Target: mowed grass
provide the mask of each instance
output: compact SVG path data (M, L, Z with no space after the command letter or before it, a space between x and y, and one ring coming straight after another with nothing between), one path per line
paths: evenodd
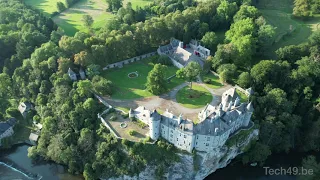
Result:
M82 22L83 15L91 15L94 21L92 27L94 31L98 30L106 25L115 15L109 12L106 12L107 5L105 1L99 0L81 0L81 1L75 4L70 8L66 10L60 14L54 17L53 18L54 22L60 27L64 30L67 35L72 36L78 31L89 32L89 29L83 25L83 20Z
M147 79L148 73L152 70L154 65L150 61L150 59L143 59L145 60L138 61L131 64L124 65L124 67L119 69L120 68L111 69L103 71L102 75L109 80L111 80L115 86L115 91L111 97L115 99L133 99L152 96L154 95L146 90L145 91L145 86ZM169 89L171 89L183 83L184 81L175 77L175 78L171 79L171 82L167 84ZM165 77L169 77L175 74L178 69L173 66L168 66L165 71ZM138 71L139 76L135 78L129 78L127 74Z
M52 18L55 23L64 30L66 35L73 36L76 32L81 31L86 32L90 32L88 28L84 27L82 19L83 15L89 15L93 17L94 22L92 26L92 31L97 31L106 26L108 22L116 16L116 15L106 11L108 4L103 0L82 0L75 4L70 8L67 9L63 12L56 16ZM50 17L53 13L53 12L57 11L57 5L56 7L57 2L66 2L63 0L25 0L25 3L34 7L38 9L45 14ZM124 6L128 3L126 2L131 2L134 10L137 7L143 7L152 2L152 0L126 0L123 2Z
M208 80L210 80L210 82L209 83L205 83L206 86L212 89L216 89L222 87L223 85L220 81L219 77L210 72L204 75L202 75L202 81L204 82Z
M28 5L35 7L37 9L38 9L45 14L49 16L54 12L57 11L57 5L56 7L57 2L61 2L65 3L65 0L24 0L24 2Z
M176 98L177 102L181 104L183 106L189 108L199 108L203 107L207 104L211 102L213 98L211 94L208 90L203 87L199 85L193 84L191 90L189 86L187 86L178 91Z
M296 45L307 41L312 32L316 30L318 25L320 22L320 17L318 14L306 21L303 21L292 17L293 0L260 0L257 6L268 23L272 25L277 28L276 29L275 43L270 50L273 52L279 48L284 46L291 45ZM288 34L292 30L294 31ZM269 53L275 56L275 54Z

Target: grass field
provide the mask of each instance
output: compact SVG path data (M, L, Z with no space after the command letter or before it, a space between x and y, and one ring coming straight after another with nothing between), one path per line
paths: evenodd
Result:
M199 108L203 107L207 104L211 102L213 97L209 91L203 87L202 86L193 84L191 90L189 86L184 87L183 89L179 90L176 96L177 102L181 104L183 106L189 108Z
M281 47L289 45L294 45L306 42L311 33L316 30L317 26L320 22L320 16L315 14L315 17L310 19L311 20L303 21L299 20L292 17L293 0L260 0L257 6L262 13L264 18L266 19L268 23L276 27L276 34L275 39L276 43L273 45L271 50L274 51ZM291 26L293 31L291 34L287 34L290 30Z
M75 4L70 8L66 10L60 14L52 18L56 24L60 27L65 31L66 35L73 36L76 32L80 31L89 32L88 28L84 28L82 20L83 15L87 14L93 17L94 21L92 27L94 31L97 31L103 27L105 27L109 20L110 20L116 16L110 12L106 12L107 6L106 2L103 0L82 0ZM56 3L60 1L64 3L64 0L25 0L26 4L33 6L41 11L49 17L53 12L57 11ZM138 6L141 7L145 6L152 1L150 0L126 0L122 3L125 5L129 2L131 2L134 9Z
M202 80L203 82L207 80L210 80L210 83L205 83L206 85L207 86L212 89L216 89L221 87L224 85L222 84L221 83L219 77L215 76L213 73L209 72L208 74L202 75Z
M34 7L38 9L45 14L49 16L54 12L57 11L57 5L56 7L57 2L61 2L65 3L65 0L24 0L25 3Z
M120 69L112 69L103 71L103 76L109 80L111 80L116 87L116 90L112 96L112 98L119 99L132 99L144 97L153 96L154 95L145 90L145 85L147 81L147 76L149 72L153 69L153 64L149 60L151 59L145 59L131 64L125 65ZM183 80L174 77L168 85L168 88L171 89L183 83ZM170 77L170 76L174 75L178 68L171 66L166 68L166 77ZM129 78L127 74L138 71L139 76L135 78Z

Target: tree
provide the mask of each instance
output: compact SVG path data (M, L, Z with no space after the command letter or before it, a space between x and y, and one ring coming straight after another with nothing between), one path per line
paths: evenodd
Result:
M93 58L90 52L89 54L87 51L81 51L81 52L74 55L74 63L77 64L81 65L82 67L86 67L92 64L93 64Z
M192 81L196 80L197 76L199 75L201 70L201 66L197 62L193 61L191 61L188 65L183 68L179 69L176 73L177 77L180 78L185 79L190 82L190 87L192 90Z
M251 78L249 73L247 72L242 72L239 76L237 82L238 83L240 87L244 88L248 88L250 86L251 82Z
M309 3L308 0L295 0L294 2L293 15L297 17L306 18L310 16L311 15L309 7Z
M78 85L77 91L79 92L80 96L85 96L90 97L91 92L90 91L92 87L92 85L90 81L88 80L81 80L77 83Z
M92 16L85 14L87 15L83 15L82 20L84 24L84 26L90 29L94 21L93 20Z
M299 170L299 173L302 175L298 176L298 179L301 180L312 180L319 179L320 177L320 163L318 163L315 156L311 155L304 158L303 157L302 164L302 168L307 170L308 172L311 171L312 171L312 174L303 174Z
M105 0L108 5L108 9L111 13L111 11L116 11L120 8L122 7L122 0Z
M102 95L111 95L112 93L112 82L100 76L97 75L92 78L92 85L95 91Z
M57 8L59 13L63 12L66 8L63 2L57 2Z
M234 64L224 64L219 67L217 72L219 73L220 78L221 82L226 82L231 81L235 78L236 74L237 68Z
M206 46L206 47L212 51L216 49L217 43L217 37L215 33L213 32L208 32L202 37L201 41L202 45Z
M90 79L91 78L92 78L97 75L100 75L100 66L95 64L89 64L91 65L87 66L86 73Z
M253 6L243 5L240 8L240 9L235 15L233 18L234 20L234 22L244 19L248 18L257 19L261 14L257 8Z
M146 89L153 94L158 95L162 94L163 93L167 90L167 85L165 77L165 68L166 66L158 64L156 64L153 69L149 72L147 78Z

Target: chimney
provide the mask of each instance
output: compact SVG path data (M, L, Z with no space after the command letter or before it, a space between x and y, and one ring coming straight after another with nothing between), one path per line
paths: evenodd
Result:
M179 43L179 47L182 48L183 48L183 42L180 41Z

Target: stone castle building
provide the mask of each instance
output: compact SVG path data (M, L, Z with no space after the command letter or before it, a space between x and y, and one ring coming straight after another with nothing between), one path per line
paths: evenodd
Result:
M159 55L164 55L169 57L172 61L175 66L179 68L182 68L192 61L196 61L197 62L203 67L204 63L204 59L205 61L210 55L210 50L200 45L200 42L199 42L195 40L191 40L189 44L184 44L183 42L176 39L172 38L169 44L163 46L159 46L158 50L157 51Z
M207 152L219 147L223 146L231 134L242 128L247 128L253 123L250 123L251 116L254 110L251 102L249 103L240 103L240 97L236 92L235 88L232 88L223 93L221 103L217 106L213 106L209 104L198 114L199 123L195 124L192 121L187 119L183 119L182 115L176 116L167 111L160 115L156 110L150 111L141 106L134 110L130 109L129 114L130 118L134 117L149 125L149 135L151 139L156 140L161 137L176 146L176 147L190 152L194 149Z

